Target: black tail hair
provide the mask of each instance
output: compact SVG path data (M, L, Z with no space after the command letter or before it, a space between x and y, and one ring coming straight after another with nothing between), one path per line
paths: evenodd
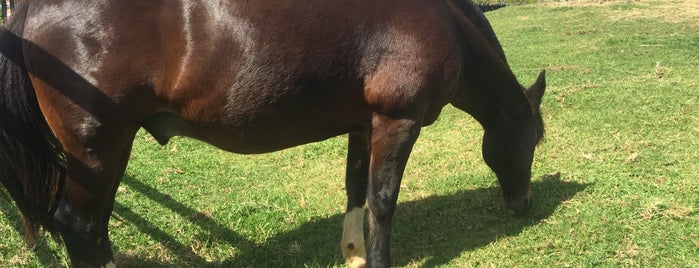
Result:
M23 42L22 35L29 1L23 1L14 11L12 17L0 30L0 181L14 201L24 217L25 240L30 243L34 242L41 227L55 235L53 217L65 175L65 155L59 142L49 127L39 107L37 99L29 78L22 50Z

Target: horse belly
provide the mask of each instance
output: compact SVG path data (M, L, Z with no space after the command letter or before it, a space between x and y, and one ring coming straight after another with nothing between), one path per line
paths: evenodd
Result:
M361 88L340 86L320 89L301 87L283 93L279 90L262 90L242 89L232 92L220 91L221 94L207 94L207 100L191 100L175 112L167 111L155 114L143 121L142 126L154 136L161 144L165 144L173 136L185 136L201 140L227 151L239 153L264 153L283 149L307 143L319 141L356 130L365 130L369 128L371 111L361 97ZM254 98L244 98L235 95L258 96ZM214 102L223 98L224 102Z
M224 150L237 153L263 153L275 151L299 145L323 140L343 134L351 131L366 128L362 123L354 122L345 116L339 115L296 113L288 113L284 114L280 112L259 117L250 121L248 119L241 123L208 125L195 127L199 136L198 138Z

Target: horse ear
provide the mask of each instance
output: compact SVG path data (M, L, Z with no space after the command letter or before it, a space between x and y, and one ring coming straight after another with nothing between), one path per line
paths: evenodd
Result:
M541 101L546 87L545 70L542 70L539 75L537 81L526 91L526 95L528 99L533 111L538 112Z

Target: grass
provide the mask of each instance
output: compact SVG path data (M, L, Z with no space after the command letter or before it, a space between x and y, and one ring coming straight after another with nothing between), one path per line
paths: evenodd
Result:
M543 105L548 135L537 151L533 172L534 209L528 216L514 218L503 213L496 179L480 158L480 128L472 118L447 106L437 123L423 130L406 171L392 237L394 265L405 267L545 267L556 266L591 267L699 267L699 93L699 58L695 56L699 43L699 5L690 0L543 3L508 7L487 14L506 52L511 66L524 85L533 82L539 69L547 69L548 86ZM129 267L201 266L246 267L323 267L343 266L339 246L344 202L343 173L346 137L341 137L265 155L231 155L190 139L177 139L162 148L145 133L139 133L127 174L120 186L110 231L119 264ZM32 251L21 245L19 216L4 198L0 205L0 266L17 267L67 266L65 251L47 238ZM662 71L662 77L656 73L656 64Z

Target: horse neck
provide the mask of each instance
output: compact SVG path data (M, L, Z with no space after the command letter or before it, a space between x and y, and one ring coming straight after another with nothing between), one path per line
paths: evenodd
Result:
M491 53L471 53L473 59L467 62L468 66L464 66L460 79L457 91L452 104L456 107L470 114L483 125L486 131L498 127L494 124L503 123L505 118L514 118L531 108L522 88L504 59Z
M515 77L507 63L504 53L491 27L485 18L475 6L453 1L446 1L449 7L458 28L456 32L462 57L462 66L456 93L452 101L453 105L469 113L475 118L488 130L494 123L503 122L502 117L511 118L522 113L526 109L531 109L528 101L521 86Z

